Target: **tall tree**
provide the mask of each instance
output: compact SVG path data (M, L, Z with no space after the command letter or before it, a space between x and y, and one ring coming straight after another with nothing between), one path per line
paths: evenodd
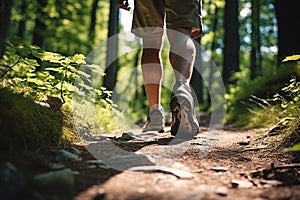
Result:
M99 0L93 0L91 14L90 22L89 33L89 37L92 42L94 42L95 36L95 31L97 15L97 9Z
M20 21L19 23L17 35L18 36L22 38L24 37L25 32L26 20L24 16ZM22 1L20 11L21 9L21 13L26 13L27 6L27 2L26 1Z
M251 34L251 39L252 43L251 48L251 59L250 74L250 78L253 79L260 73L261 69L261 61L260 42L260 29L259 31L260 23L259 17L260 13L260 9L259 0L251 0L252 9L251 20L252 29Z
M300 32L298 24L300 19L300 1L298 0L276 0L275 2L277 18L278 26L278 45L279 49L278 56L280 62L284 57L295 54L300 54Z
M238 1L236 0L226 0L224 14L224 25L225 29L224 38L224 48L223 69L223 80L225 85L229 84L231 82L230 79L231 76L234 72L239 71L239 43L238 22Z
M1 1L0 4L0 30L1 28L0 35L0 57L1 59L3 55L5 50L5 40L7 39L9 31L10 17L11 14L12 0L8 0L4 1Z
M47 17L47 15L44 11L44 9L46 6L48 1L46 0L37 0L37 13L35 21L35 26L33 34L33 38L32 43L41 47L42 47L44 42L44 38L46 31L47 27L45 23L45 17Z
M118 36L117 38L119 23L119 9L117 5L117 0L110 0L110 4L109 25L108 36L107 45L106 64L105 77L104 75L103 86L106 88L110 91L113 91L116 83L118 66Z

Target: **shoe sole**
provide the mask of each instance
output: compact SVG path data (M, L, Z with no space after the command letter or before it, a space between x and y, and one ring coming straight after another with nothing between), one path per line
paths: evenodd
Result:
M186 96L177 96L173 97L170 103L170 108L172 112L172 120L171 131L171 135L178 137L190 138L193 137L198 134L199 130L199 126L195 121L191 103L190 102ZM183 125L182 126L181 122L185 122L187 124Z

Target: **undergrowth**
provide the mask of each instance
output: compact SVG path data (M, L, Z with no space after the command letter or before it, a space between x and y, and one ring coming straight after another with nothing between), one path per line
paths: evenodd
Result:
M1 140L5 142L10 149L20 144L25 148L32 146L46 146L56 144L65 144L79 140L78 129L78 124L74 121L81 117L82 126L89 128L80 114L74 112L74 105L73 96L79 97L92 95L95 99L92 99L93 107L97 108L98 117L96 123L98 129L97 134L118 130L118 126L113 119L113 112L115 105L109 99L111 93L104 88L92 84L91 76L102 76L105 74L95 65L90 65L86 63L84 55L78 54L71 56L64 56L60 54L43 50L36 46L26 44L16 37L7 42L6 51L3 57L0 61L0 90L1 88L0 114ZM91 99L84 98L81 102L75 102L83 104ZM105 93L106 98L102 99ZM89 71L81 69L89 69Z
M290 151L300 151L300 145L296 143L300 142L300 81L299 83L300 75L300 67L299 63L290 63L281 67L276 74L276 76L271 76L261 77L248 82L243 80L235 86L231 86L227 95L227 123L232 124L236 126L248 128L268 128L274 126L278 126L280 133L280 140L282 145L281 148L286 148ZM294 56L295 57L285 59L285 61L291 61L295 58L300 59Z

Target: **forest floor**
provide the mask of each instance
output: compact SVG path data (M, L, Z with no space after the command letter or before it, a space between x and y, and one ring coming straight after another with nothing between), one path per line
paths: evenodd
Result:
M88 142L76 144L63 149L70 153L64 157L58 157L60 149L52 149L51 151L39 150L35 152L26 152L17 154L1 152L1 164L8 161L12 164L21 172L25 174L24 185L15 199L26 199L41 200L45 199L62 200L68 199L81 200L142 200L146 199L165 200L223 200L244 199L267 200L300 199L300 164L296 154L284 153L277 146L278 135L268 134L269 129L254 129L248 130L226 127L221 130L210 130L204 126L195 140L174 143L167 128L165 133L136 137L129 134L123 136L110 134L95 138L90 138ZM62 172L42 181L35 175L40 174L46 174L50 172ZM71 169L71 175L66 169Z

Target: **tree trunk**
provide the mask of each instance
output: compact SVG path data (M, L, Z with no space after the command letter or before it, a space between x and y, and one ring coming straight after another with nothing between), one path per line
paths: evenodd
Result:
M275 3L278 27L278 49L279 47L278 56L279 63L280 62L287 56L298 54L300 54L300 33L299 26L296 24L299 24L300 14L300 1L298 0L276 0Z
M105 77L104 75L103 85L107 90L112 91L113 91L116 83L118 66L118 38L116 35L118 34L119 14L119 9L117 5L117 0L111 0L110 3L109 25L107 48Z
M26 19L25 21L24 16L21 21L19 23L17 36L22 37L20 38L24 38L26 23ZM27 6L26 2L23 1L21 5L21 11L22 13L26 13L26 10Z
M89 35L90 41L94 42L95 37L95 33L96 19L97 9L99 0L93 0L91 13L90 24L89 31Z
M259 7L259 1L257 0L251 0L252 10L251 22L252 26L251 41L252 41L251 52L251 59L250 74L250 78L253 79L261 72L261 63L260 40L260 32L259 28L260 24L259 19L260 12Z
M10 16L11 14L12 0L7 0L5 1L1 1L0 4L0 41L0 58L2 58L5 50L5 40L7 39L9 32Z
M44 14L43 8L46 7L47 3L47 0L38 0L37 3L37 13L35 21L35 28L34 28L32 44L42 47L44 42L44 37L47 28L45 23L44 22L46 14L45 12Z
M212 32L214 33L213 35L213 39L211 48L211 52L215 52L217 48L217 39L216 35L218 26L219 14L219 9L217 5L215 4L214 16L213 21L213 26ZM210 108L211 106L211 93L212 87L214 80L214 74L216 72L212 70L215 68L211 67L210 66L215 64L211 62L213 61L210 61L209 64L209 76L208 82L207 101L207 108Z
M238 23L238 1L236 0L226 0L225 8L224 25L225 26L224 49L223 73L223 77L224 85L229 85L227 84L232 83L232 80L230 80L232 74L235 72L239 71L239 44Z

